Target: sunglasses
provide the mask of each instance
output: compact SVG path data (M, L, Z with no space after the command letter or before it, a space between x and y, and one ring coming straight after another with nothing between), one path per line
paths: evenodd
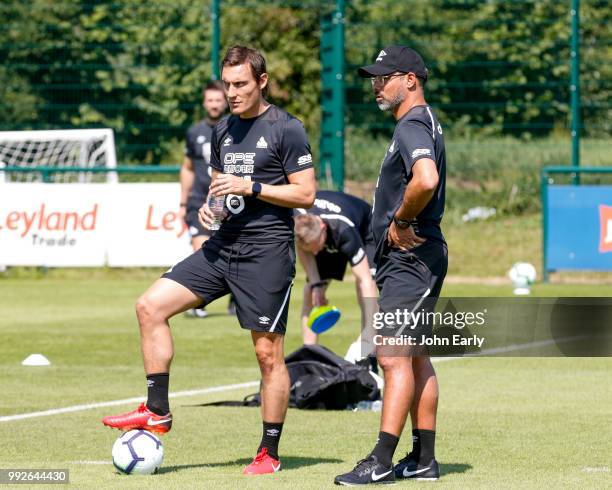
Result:
M389 81L391 79L397 77L406 75L407 74L402 72L402 73L393 74L389 75L382 75L378 76L370 77L370 79L372 86L379 85L386 85Z

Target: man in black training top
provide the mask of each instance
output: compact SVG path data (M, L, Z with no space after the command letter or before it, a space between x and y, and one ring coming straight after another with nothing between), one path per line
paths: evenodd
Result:
M375 258L380 314L419 310L430 311L439 295L447 268L447 248L440 227L445 197L445 153L442 128L424 98L423 90L428 74L421 56L412 49L402 46L390 46L379 52L374 63L359 69L359 76L370 78L378 107L384 111L391 111L397 121L393 137L381 165L374 201L372 222L376 251ZM391 342L385 346L377 345L377 359L384 372L385 386L379 436L373 451L350 472L336 477L335 484L352 485L393 482L396 478L438 479L439 471L434 453L435 431L438 391L437 379L426 350L421 346L390 346ZM389 336L409 335L413 340L431 335L431 325L424 323L413 325L390 324L378 331L383 340ZM413 432L413 449L394 468L392 459L409 411L411 416Z
M355 279L356 291L362 315L362 330L373 312L366 309L373 304L363 300L377 296L376 286L372 277L374 249L370 224L372 208L368 203L354 196L342 192L332 191L318 191L313 207L308 210L298 209L295 218L295 229L298 257L307 274L307 281L304 286L302 316L302 332L304 344L317 344L318 336L307 325L308 315L313 306L327 305L326 291L331 279L343 281L347 265L350 264ZM360 343L355 344L360 347Z
M180 202L180 216L186 223L191 239L192 248L195 251L201 248L203 244L211 235L210 231L204 228L198 218L198 212L207 197L211 180L212 170L210 166L211 142L213 128L224 115L227 105L222 83L218 81L212 81L206 85L202 93L203 99L202 105L206 112L206 117L189 128L186 135L185 157L180 172L180 183L181 187ZM185 312L192 316L202 318L206 317L206 311L201 308L195 308Z
M255 458L244 470L245 474L273 473L280 469L278 446L288 403L289 377L284 361L283 345L290 293L295 271L295 256L293 238L293 208L313 206L316 185L309 144L303 127L299 120L264 99L268 80L264 58L257 50L236 45L228 50L222 62L222 79L232 115L219 122L213 130L211 149L212 180L210 194L225 197L227 214L220 227L201 249L169 270L139 299L136 308L141 330L141 342L148 387L147 403L132 412L103 419L106 425L125 430L136 428L165 432L170 429L172 420L168 402L168 373L173 354L172 340L168 319L181 311L206 304L232 291L236 299L237 316L242 328L250 330L262 377L261 389L263 426L263 437ZM200 217L208 227L214 219L206 203L200 210ZM220 436L210 433L211 438Z

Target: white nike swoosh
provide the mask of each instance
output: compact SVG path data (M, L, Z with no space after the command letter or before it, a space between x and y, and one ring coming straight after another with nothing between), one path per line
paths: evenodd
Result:
M429 467L414 471L408 471L406 467L403 471L403 476L405 477L409 477L423 472L431 468Z
M173 419L168 419L154 420L150 417L147 422L147 425L159 425L170 421Z
M373 481L377 481L384 477L392 472L392 470L389 471L379 475L376 474L375 470L374 470L371 475L371 477Z

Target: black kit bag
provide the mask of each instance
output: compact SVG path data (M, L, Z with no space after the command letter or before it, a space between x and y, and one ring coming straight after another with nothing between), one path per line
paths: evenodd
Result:
M338 356L330 350L320 345L305 345L284 358L290 377L290 393L289 406L293 408L310 409L345 410L348 405L355 404L361 401L372 401L380 399L380 391L376 381L367 367L351 363ZM206 406L259 406L261 402L259 392L248 396L241 402L232 401L216 402L204 404Z

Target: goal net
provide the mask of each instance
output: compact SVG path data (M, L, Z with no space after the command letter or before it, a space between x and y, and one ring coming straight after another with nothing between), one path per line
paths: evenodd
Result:
M109 129L77 129L70 130L19 131L0 132L0 182L38 182L45 181L62 183L75 182L83 183L94 182L117 182L117 172L102 172L70 171L71 168L116 168L116 157L113 130ZM30 171L18 171L2 170L8 167L18 167L22 169L30 169ZM59 172L48 171L57 168L68 170Z

